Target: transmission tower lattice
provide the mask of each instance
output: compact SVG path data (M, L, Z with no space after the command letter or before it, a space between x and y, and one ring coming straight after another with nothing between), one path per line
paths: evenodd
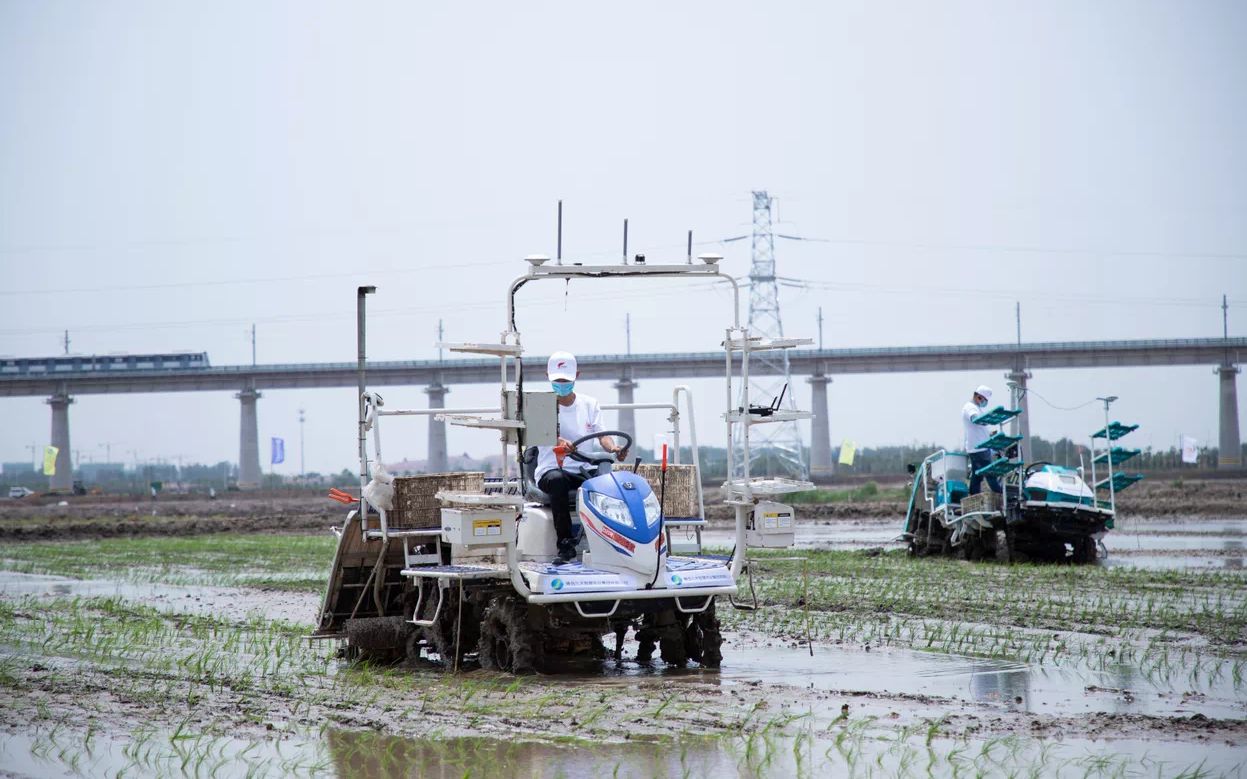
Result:
M776 339L784 337L779 303L772 223L773 198L765 191L753 191L752 254L748 327L750 337ZM809 478L803 442L797 422L788 421L754 426L750 441L751 475L780 476L803 479ZM770 404L774 398L784 393L781 410L796 411L787 349L754 352L750 357L750 380L748 388L742 388L741 407ZM743 461L743 425L736 427L732 444L737 454L736 463Z

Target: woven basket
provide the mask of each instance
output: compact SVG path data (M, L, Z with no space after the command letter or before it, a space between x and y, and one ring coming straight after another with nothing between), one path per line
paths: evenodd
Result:
M1001 496L993 492L985 492L968 496L962 499L960 504L962 513L983 512L999 511L1001 506Z
M441 525L441 502L435 497L440 490L474 493L484 492L484 472L451 472L394 478L394 508L389 514L388 521L389 527L416 528L435 528Z
M663 494L663 512L665 517L680 518L689 518L700 517L698 499L697 468L691 464L669 464L666 476L665 494ZM663 493L661 468L659 464L643 463L636 473L648 482L656 495ZM631 471L630 467L625 469L621 464L619 471Z

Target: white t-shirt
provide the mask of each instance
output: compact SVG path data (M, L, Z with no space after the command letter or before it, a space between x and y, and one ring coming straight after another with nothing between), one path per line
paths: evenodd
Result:
M977 452L982 450L981 444L991 436L990 426L977 424L972 421L974 417L984 412L987 409L981 409L972 401L967 401L963 407L962 413L964 433L963 440L964 451L968 454Z
M568 406L558 404L558 420L559 436L571 442L591 433L603 430L600 407L597 400L590 396L577 392L573 403ZM558 467L557 458L552 447L538 447L538 462L534 477L539 481L545 473ZM582 471L594 466L565 456L563 466L564 471ZM597 448L592 440L578 446L578 450L585 454Z

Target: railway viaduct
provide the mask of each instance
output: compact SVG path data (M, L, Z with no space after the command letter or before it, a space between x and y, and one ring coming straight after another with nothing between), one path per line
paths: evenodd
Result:
M1143 340L801 350L790 351L791 374L805 376L810 388L810 408L812 412L811 473L827 475L832 467L827 385L836 374L897 373L940 371L1003 370L1007 379L1024 387L1034 370L1065 368L1210 365L1219 379L1219 468L1242 468L1236 385L1242 354L1247 351L1247 338L1199 339ZM149 370L13 374L0 377L0 396L45 396L51 408L51 444L60 448L52 488L66 489L73 483L68 409L76 396L112 393L231 391L240 402L240 486L258 485L260 473L256 406L263 390L346 387L356 385L356 362L342 362ZM725 358L722 352L581 355L579 365L585 380L613 380L619 403L632 403L638 379L722 376ZM497 359L478 359L369 362L367 366L368 385L424 385L432 408L444 407L446 393L453 384L491 383L499 380ZM430 463L436 469L446 468L445 423L430 422ZM544 375L544 357L523 361L529 375ZM635 429L631 411L620 411L621 428ZM1022 433L1027 434L1024 412Z

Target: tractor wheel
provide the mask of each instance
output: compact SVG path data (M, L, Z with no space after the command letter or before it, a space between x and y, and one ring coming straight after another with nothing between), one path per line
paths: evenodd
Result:
M480 622L472 602L466 599L462 605L462 625L458 623L460 611L458 587L450 587L445 592L442 607L435 624L421 629L428 647L439 654L443 666L452 667L462 667L463 656L473 651L479 642L480 632ZM422 618L431 619L437 603L437 582L429 581L424 584L430 589L425 593ZM458 663L455 662L456 641L459 649Z
M1004 564L1008 564L1015 562L1014 551L1014 542L1013 535L1006 527L996 531L995 542L995 556L997 561Z
M688 656L685 644L685 636L683 630L675 629L664 631L659 641L660 654L663 661L670 666L682 667L687 664Z
M925 512L920 512L916 522L916 526L908 546L908 552L910 556L917 557L927 556L931 552L927 543L928 527L931 521L930 515Z
M694 660L704 667L717 668L722 664L722 638L719 621L715 615L715 604L713 600L706 610L693 616L684 631L684 644L688 658Z
M683 667L687 662L688 654L685 644L686 615L677 612L673 607L649 615L645 621L643 630L650 631L647 635L657 639L661 658L667 665Z
M348 660L390 664L403 660L410 635L413 631L412 626L401 616L394 617L376 617L347 620L345 624L346 639L343 654Z
M519 675L535 673L543 668L544 650L540 634L528 624L527 604L522 604L510 596L496 596L490 601L481 620L478 653L482 668Z
M641 628L636 631L636 637L638 644L636 655L636 661L639 663L647 663L651 662L657 643L657 632L651 627L646 626Z
M963 538L961 545L957 549L957 557L967 561L976 561L982 557L982 551L978 534L976 533Z
M1072 542L1073 551L1072 556L1072 562L1078 564L1087 564L1094 563L1098 555L1097 542L1093 537L1089 536L1074 538Z

